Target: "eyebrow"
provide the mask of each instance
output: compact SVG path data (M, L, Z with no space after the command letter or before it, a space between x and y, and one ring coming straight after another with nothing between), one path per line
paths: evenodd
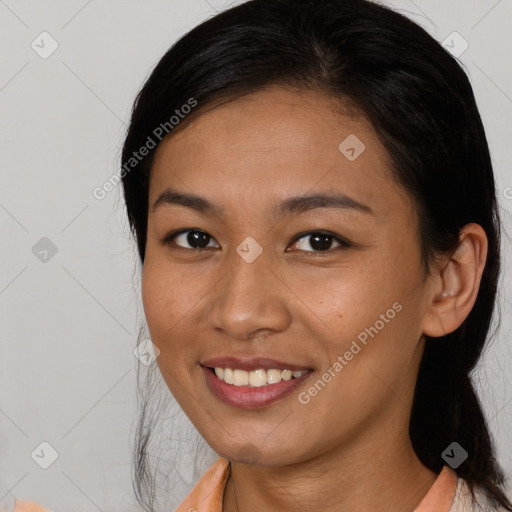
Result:
M376 215L369 206L363 204L348 196L338 192L331 192L321 193L310 195L304 195L291 197L274 206L272 213L275 218L281 218L287 215L301 213L316 209L325 208L348 210L353 210L367 214ZM223 209L219 206L202 197L192 194L179 192L168 187L164 192L162 192L152 206L153 213L159 207L165 205L178 205L194 209L202 213L212 213L216 215L222 215Z

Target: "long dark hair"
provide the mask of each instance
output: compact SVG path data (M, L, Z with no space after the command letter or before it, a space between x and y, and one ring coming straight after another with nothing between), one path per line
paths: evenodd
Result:
M455 472L467 481L473 495L478 486L494 507L500 505L510 511L512 506L503 491L504 475L497 462L489 428L470 378L487 339L496 298L500 263L500 225L492 166L486 137L469 80L459 63L421 27L389 8L363 0L252 0L223 12L200 24L175 43L158 63L136 98L122 154L124 194L129 222L136 239L140 260L144 263L148 209L148 185L155 147L131 169L125 165L139 148L148 144L148 137L160 140L161 132L154 129L165 126L167 134L186 125L198 112L180 118L175 128L168 120L193 98L199 111L217 102L228 101L273 84L323 91L357 107L370 121L393 161L392 178L414 197L419 217L422 260L427 274L436 255L449 253L457 247L461 228L468 223L479 223L488 237L488 254L476 303L461 327L441 339L427 339L417 381L410 422L410 438L422 464L438 474L444 464L442 453L454 440L469 452L469 457ZM153 510L147 488L151 478L145 449L151 432L143 412L137 431L135 458L137 500L148 510Z

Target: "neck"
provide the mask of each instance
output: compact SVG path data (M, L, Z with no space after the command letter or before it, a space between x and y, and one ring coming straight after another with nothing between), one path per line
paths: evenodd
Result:
M285 510L300 510L306 512L321 510L333 510L359 512L370 510L412 512L430 489L437 475L421 464L414 451L407 431L394 433L392 429L385 429L392 434L383 437L382 433L368 432L355 443L351 438L350 449L329 450L315 458L280 467L268 467L232 462L230 475L224 493L223 512L252 512L258 510L273 512Z

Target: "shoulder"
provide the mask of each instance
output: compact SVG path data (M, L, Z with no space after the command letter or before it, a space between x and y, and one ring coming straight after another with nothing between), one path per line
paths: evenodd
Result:
M493 505L482 489L478 488L474 489L474 499L468 484L464 479L460 478L458 480L454 500L449 512L508 512L502 507L497 507Z
M36 502L28 501L16 500L13 508L11 512L50 512L49 510L43 507Z

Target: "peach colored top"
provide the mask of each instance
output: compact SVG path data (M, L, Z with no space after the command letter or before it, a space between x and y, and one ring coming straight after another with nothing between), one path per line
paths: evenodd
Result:
M224 490L229 474L229 462L221 456L203 475L182 503L176 508L175 512L222 512L222 505ZM458 481L457 475L450 467L445 465L432 486L414 512L455 512L456 508L452 509L456 492Z
M47 509L36 503L31 501L27 501L15 500L15 504L12 512L51 512L47 510Z
M439 474L435 481L414 512L463 512L476 511L471 499L468 487L463 479L459 478L449 466L445 465ZM229 474L229 462L221 456L202 476L182 503L176 508L174 512L222 512L223 495ZM16 500L13 512L51 512L34 502ZM485 499L481 491L477 490L476 494L479 499ZM505 512L503 507L497 510Z

